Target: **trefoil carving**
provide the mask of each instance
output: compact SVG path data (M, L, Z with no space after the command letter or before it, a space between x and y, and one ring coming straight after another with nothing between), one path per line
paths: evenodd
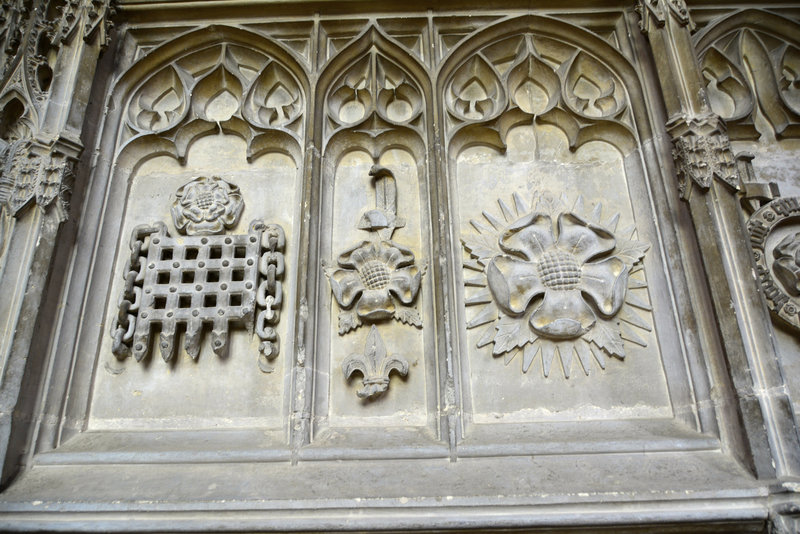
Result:
M395 354L388 355L385 345L376 326L372 325L368 334L363 354L351 354L341 365L346 379L350 379L351 375L357 372L361 373L363 377L362 382L364 386L357 391L358 398L368 399L378 397L388 390L391 372L395 371L402 376L407 376L409 365L407 360Z
M230 327L241 326L255 332L261 340L259 351L259 368L266 373L273 370L271 362L279 353L279 340L275 330L282 302L281 280L285 269L284 260L285 234L280 226L256 220L251 223L247 234L235 235L222 234L226 226L232 226L241 213L243 203L237 187L216 177L210 179L199 177L179 188L173 208L176 227L190 230L180 238L171 237L163 223L137 226L132 232L129 257L124 268L125 283L111 330L113 352L120 360L132 355L139 362L150 354L152 332L157 327L160 331L158 345L163 359L168 362L174 357L178 331L184 330L184 349L194 360L199 356L204 329L211 326L211 347L220 358L227 354ZM187 210L196 226L178 224L187 220Z
M488 46L472 55L457 67L447 80L444 97L446 107L445 122L453 146L469 146L477 138L502 150L505 146L506 133L515 126L528 122L558 126L566 135L573 151L586 142L600 139L611 142L623 150L632 144L630 107L624 85L616 74L589 52L542 36L528 34L512 37L503 48Z
M773 315L782 323L792 329L795 335L800 335L800 260L800 197L785 197L776 199L759 208L749 219L748 226L751 247L756 266L756 274L762 292Z
M126 112L125 142L146 144L157 141L177 158L184 161L190 142L199 136L217 132L239 135L247 141L247 160L258 157L269 147L279 147L296 158L300 152L303 133L302 112L306 104L301 83L288 66L263 53L243 48L234 44L221 43L209 48L191 52L154 72L135 89Z
M506 364L522 351L523 357L522 372L527 372L537 355L541 353L544 376L548 376L555 356L559 357L565 376L570 377L573 355L577 355L585 374L589 374L593 358L605 369L607 356L625 358L623 339L644 347L647 343L636 331L651 331L650 323L631 307L650 312L645 290L646 284L641 262L650 244L636 240L634 227L617 230L619 214L602 221L602 204L596 204L589 213L584 213L582 198L569 209L566 197L555 199L550 194L537 192L533 199L534 210L518 195L514 195L513 208L502 200L498 200L500 215L484 212L485 222L472 220L475 233L462 238L470 257L465 264L467 270L465 303L468 307L481 306L480 311L467 321L467 329L488 325L478 343L478 348L491 345L494 356L505 355Z

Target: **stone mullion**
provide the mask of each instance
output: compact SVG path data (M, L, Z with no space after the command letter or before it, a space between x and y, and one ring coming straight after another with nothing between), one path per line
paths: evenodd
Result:
M431 265L436 281L434 299L434 305L437 330L441 329L441 335L437 335L439 402L439 415L440 438L448 444L451 461L457 458L457 444L461 437L463 407L461 401L459 351L457 315L446 310L457 310L456 274L460 269L460 243L452 238L455 221L451 208L450 196L452 183L448 176L448 160L446 142L441 135L446 129L444 122L444 102L440 91L434 90L430 96L430 117L427 129L429 140L429 171L432 175L428 182L432 192L430 214L440 213L435 224L431 219L432 227L436 229L439 257L431 259ZM428 16L429 43L434 43L434 30L432 16ZM431 87L439 87L438 72L432 70ZM428 51L428 57L434 58L432 49Z
M668 117L667 128L675 147L673 152L682 196L687 203L702 254L702 261L707 277L731 377L736 392L741 416L757 474L764 478L800 475L800 446L791 415L791 407L777 363L777 353L770 334L770 320L752 273L755 267L747 243L747 230L736 200L737 173L723 121L710 110L704 88L703 79L691 40L692 23L683 0L639 0L642 30L647 34L655 64Z
M314 367L316 360L314 353L316 329L308 326L317 323L309 317L309 302L315 302L320 278L317 268L319 264L318 249L312 242L312 227L315 223L314 218L302 217L299 243L297 279L297 309L291 310L295 317L295 351L291 356L287 353L286 358L292 358L292 374L288 402L290 414L288 439L292 452L292 462L297 463L301 448L311 441L311 416L313 409ZM302 207L303 214L318 214L320 198L318 188L321 164L320 152L316 144L318 140L316 123L319 62L317 58L319 51L319 16L315 14L310 54L312 65L309 77L309 94L306 98L306 125L304 135Z
M461 269L461 242L453 236L458 223L452 210L451 196L454 184L449 174L450 168L447 141L443 136L446 131L444 98L441 90L435 89L430 97L431 118L428 125L431 161L429 167L434 176L429 182L437 197L438 206L432 206L431 213L439 213L437 224L440 257L432 259L431 263L436 275L438 290L435 294L435 308L442 334L438 336L439 367L440 405L439 418L441 440L448 442L451 460L456 461L458 443L462 439L464 419L463 391L460 361L468 356L461 349L457 310L459 305L457 296L459 288L457 274ZM436 33L432 13L428 12L428 41L431 48L427 54L435 64L433 45ZM443 86L444 81L439 79L440 71L434 66L431 70L431 87L436 88Z
M96 10L97 6L88 7L72 6L75 23L74 31L66 34L58 49L59 53L52 84L41 107L42 120L36 125L28 144L18 155L26 164L36 169L36 176L33 182L35 193L31 198L19 198L15 206L13 197L1 208L21 220L14 228L27 227L28 231L8 233L8 250L28 250L31 261L3 270L1 285L12 287L19 298L8 298L0 307L5 314L18 327L8 329L2 334L7 337L0 346L6 347L0 396L0 457L3 463L1 484L6 485L19 468L35 422L35 396L25 392L36 388L42 374L46 356L46 336L36 336L39 330L48 331L57 312L45 306L54 273L52 261L60 235L60 229L67 216L69 190L71 186L72 171L82 151L81 127L99 55L106 43L105 27L96 32L83 20L89 13L81 10ZM20 174L9 166L13 173L8 178L19 184ZM100 6L101 18L105 16L105 6ZM13 302L18 303L14 309L7 308ZM32 203L35 209L24 209Z

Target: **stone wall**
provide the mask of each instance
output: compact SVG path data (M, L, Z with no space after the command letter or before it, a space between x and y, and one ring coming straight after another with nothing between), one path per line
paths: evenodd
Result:
M800 397L800 5L785 2L761 5L663 0L580 2L511 2L498 9L463 1L417 3L137 0L8 0L2 4L0 110L0 454L0 525L9 530L133 531L443 530L500 529L796 533L799 514L800 449L795 414Z

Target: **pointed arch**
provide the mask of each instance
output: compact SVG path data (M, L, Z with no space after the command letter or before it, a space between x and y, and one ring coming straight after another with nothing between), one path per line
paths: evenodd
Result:
M713 21L693 36L698 55L702 55L704 51L716 41L729 33L747 28L764 31L778 37L787 42L800 47L800 26L797 22L777 14L762 10L750 8L742 10Z
M431 101L425 96L431 94L430 74L426 67L415 57L384 33L373 23L323 67L317 82L316 94L320 111L316 132L322 137L317 140L317 146L323 146L323 153L341 155L345 153L344 139L352 140L355 135L361 147L368 150L376 160L382 151L401 144L409 145L418 161L424 160L424 150L428 142L426 125L431 115ZM364 106L364 114L353 122L343 120L332 127L327 122L331 114L330 102L337 84L349 69L358 67L360 62L368 62L373 69L375 61L384 61L388 69L398 69L400 77L409 76L410 80L404 80L409 94L402 97L410 110L408 117L396 116L394 120L381 111L380 93L376 87L368 88L366 92L374 94L364 94L358 105ZM400 94L401 90L398 86L393 93ZM375 123L360 127L371 120ZM375 72L367 72L368 76L375 76ZM369 128L373 133L365 133Z
M295 52L285 48L276 41L261 34L235 27L215 24L203 28L192 30L160 45L132 65L117 81L112 92L118 103L124 101L134 87L148 77L150 73L157 71L177 59L191 54L202 49L221 44L232 44L262 52L276 60L291 71L303 84L304 93L309 94L308 72Z
M564 21L546 16L531 14L501 21L475 32L456 46L437 70L436 95L446 95L447 87L456 71L472 57L491 45L505 40L528 35L551 40L575 49L575 54L570 58L562 59L562 65L554 71L570 67L576 61L589 61L601 66L620 82L621 86L616 88L627 94L631 122L635 129L635 137L646 139L652 136L643 90L636 69L624 55L601 38L585 29ZM558 123L565 131L570 140L570 146L573 150L582 143L595 138L592 128L579 127L574 120L562 120L568 116L555 109L552 117L538 117L544 122ZM613 143L624 153L635 148L636 140L617 122L608 122L608 131ZM491 145L503 151L502 141L498 139L499 131L489 131L477 132L472 124L467 124L472 136L482 137ZM513 112L511 117L504 117L499 129L507 131L513 124L514 116L521 116Z
M120 110L121 129L116 146L121 163L135 165L146 161L127 147L144 146L151 142L164 146L173 157L183 162L191 145L201 137L222 133L239 136L247 142L248 150L247 157L250 161L269 150L289 155L300 166L310 89L308 72L296 54L267 37L241 28L219 25L214 25L191 31L161 45L133 64L117 81L112 91L110 108ZM221 116L210 116L204 108L220 96L231 99ZM192 60L200 64L194 68Z

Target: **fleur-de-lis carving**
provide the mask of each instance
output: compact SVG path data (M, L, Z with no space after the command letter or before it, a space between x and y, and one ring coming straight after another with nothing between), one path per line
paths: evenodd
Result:
M403 376L407 376L409 365L407 360L396 354L388 355L385 345L375 325L372 325L367 337L363 354L352 354L342 362L342 369L346 378L349 379L353 373L360 372L363 377L363 387L358 390L357 395L361 398L374 398L384 393L388 388L390 380L390 372L396 371Z

